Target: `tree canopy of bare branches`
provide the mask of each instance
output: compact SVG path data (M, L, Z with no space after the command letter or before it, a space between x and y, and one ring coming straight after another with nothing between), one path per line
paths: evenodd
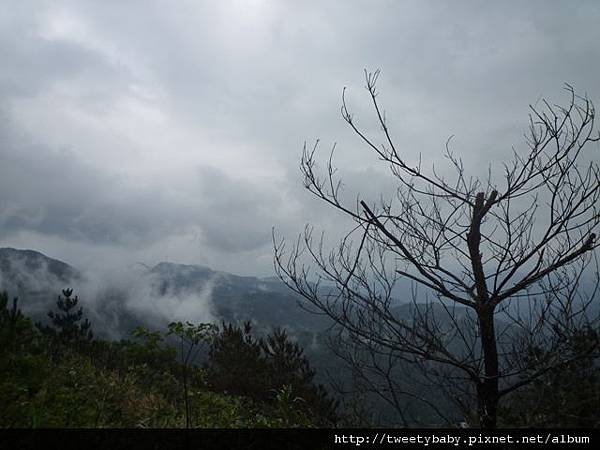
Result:
M374 204L359 198L350 204L341 199L342 184L330 155L321 171L317 163L317 145L304 149L300 165L305 187L314 195L353 220L355 226L333 250L326 250L309 225L291 246L274 235L275 269L282 280L305 299L304 305L330 317L338 330L337 349L371 389L402 412L403 397L428 401L417 392L407 390L396 380L394 365L411 363L466 411L470 407L482 428L494 428L498 422L498 405L503 397L550 371L598 351L598 317L592 313L598 285L597 236L599 225L600 173L594 105L566 84L567 100L564 107L543 100L530 107L529 124L523 151L516 150L497 172L491 170L484 176L467 174L462 160L446 145L447 170L426 167L421 161L411 166L404 152L397 148L378 99L377 83L380 71L365 73L366 85L381 132L379 138L364 131L350 111L344 90L341 111L342 117L369 150L387 165L398 186L394 196ZM393 287L403 278L411 281L413 287L411 313L400 314ZM566 350L568 337L583 327L594 335L590 345L576 353ZM538 358L530 356L542 348ZM375 385L376 374L382 382ZM401 417L405 425L411 421Z

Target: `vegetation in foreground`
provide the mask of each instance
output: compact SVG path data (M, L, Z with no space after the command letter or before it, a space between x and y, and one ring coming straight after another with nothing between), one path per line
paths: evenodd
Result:
M250 323L239 326L224 323L220 326L173 322L164 333L137 327L129 340L111 341L95 338L90 325L71 290L64 290L56 305L58 310L49 313L50 325L35 324L19 310L17 298L10 301L6 291L0 295L0 427L44 428L53 427L138 427L161 428L204 427L208 428L369 426L369 411L359 408L361 413L341 411L336 400L322 386L314 383L315 373L298 344L291 341L283 330L276 330L262 339L254 337ZM538 378L536 382L516 391L501 404L499 425L510 427L600 427L600 377L596 354L590 355ZM575 354L599 339L595 330L585 329L565 338ZM530 348L529 358L544 358L543 349ZM205 363L197 364L200 351Z
M303 427L334 426L337 420L336 405L322 386L313 384L314 373L300 348L280 329L263 339L252 337L249 323L242 328L224 324L220 327L205 324L171 323L167 334L138 327L130 340L108 341L94 338L91 327L71 290L65 290L57 302L57 311L49 313L50 325L35 324L19 310L17 298L10 302L6 291L0 296L0 427L13 427ZM196 352L209 351L207 360L202 367L193 363Z

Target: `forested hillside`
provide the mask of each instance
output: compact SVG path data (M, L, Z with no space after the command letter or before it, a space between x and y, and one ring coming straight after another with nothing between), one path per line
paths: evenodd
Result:
M278 329L263 337L254 336L250 321L241 326L223 323L219 325L173 322L164 330L153 331L141 326L136 328L129 339L111 341L95 338L91 323L71 290L66 288L58 298L54 310L49 312L50 324L35 323L20 311L18 298L10 298L4 291L0 298L0 427L233 427L319 427L372 425L377 415L367 404L352 402L341 405L324 387L315 383L315 373L301 347L290 339L284 330ZM600 400L600 380L594 354L541 378L538 382L523 389L503 404L501 426L595 427L600 425L597 407ZM574 351L598 338L594 330L582 330L578 334L569 338ZM531 358L543 358L541 350L531 349Z
M284 331L276 330L265 338L254 338L250 326L196 324L172 322L167 330L151 331L142 327L136 328L131 339L112 341L94 338L93 328L72 290L66 289L59 297L54 310L50 312L50 325L35 323L20 311L18 298L11 299L5 291L0 298L0 427L297 427L334 426L339 420L335 403L324 388L313 383L314 373L301 348L290 340ZM194 354L203 348L209 356L202 365L192 364Z

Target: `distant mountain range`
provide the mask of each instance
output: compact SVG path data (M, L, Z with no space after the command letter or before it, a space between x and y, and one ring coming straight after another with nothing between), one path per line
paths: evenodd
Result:
M179 320L197 323L205 321L235 323L251 321L256 334L264 334L276 327L284 327L290 336L304 348L321 382L326 381L327 372L340 373L340 363L325 346L330 321L325 317L309 313L299 306L299 297L278 279L241 276L213 270L203 266L178 264L162 262L152 267L140 264L126 270L118 270L102 275L85 272L36 251L0 247L0 291L6 290L10 297L19 297L19 307L35 321L48 322L47 311L56 310L56 299L65 288L73 288L85 315L90 319L95 336L112 339L129 338L133 329L140 324L152 330L165 331L169 322Z
M62 289L73 288L97 336L111 339L128 338L136 326L143 325L152 330L165 331L169 322L179 320L197 323L206 321L239 323L250 320L257 334L263 334L277 327L284 327L290 336L303 347L321 382L326 382L329 374L333 374L337 380L349 380L349 372L345 372L343 364L326 346L332 321L326 317L309 313L300 306L300 298L277 278L261 278L235 275L196 265L186 265L162 262L152 267L140 264L126 270L116 270L107 274L88 273L35 251L0 247L0 290L6 290L11 297L18 296L21 309L36 321L48 321L47 312L56 309L56 300ZM400 304L393 309L397 317L412 318L415 312L413 304ZM371 398L376 410L384 411L387 405L379 399ZM444 312L439 304L428 310L443 316ZM461 319L467 310L457 307L457 319ZM405 380L406 386L412 383L412 376Z
M320 332L329 324L324 318L307 312L298 305L298 297L276 278L260 278L235 275L201 266L161 262L153 267L139 266L126 275L120 274L118 283L108 278L101 279L36 251L0 247L0 290L6 290L10 296L19 296L21 308L37 320L45 320L47 311L54 309L57 296L67 287L73 288L80 298L80 303L94 324L97 333L114 337L126 337L134 327L141 323L152 328L158 328L173 320L186 320L195 321L199 318L216 321L235 322L252 321L257 330L282 326L294 333L302 335L304 341L315 338L307 335Z

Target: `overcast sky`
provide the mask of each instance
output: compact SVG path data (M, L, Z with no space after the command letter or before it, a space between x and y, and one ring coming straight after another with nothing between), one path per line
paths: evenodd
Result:
M272 269L271 227L291 239L309 222L336 235L346 223L303 189L298 164L304 141L321 140L321 156L326 159L332 144L337 141L337 162L349 193L370 197L391 187L385 170L344 123L339 112L342 88L347 87L350 106L365 129L377 133L364 84L363 69L381 69L380 98L399 146L409 159L421 152L426 162L440 161L446 139L454 134L453 147L475 171L508 154L512 145L522 149L529 105L544 96L560 104L566 99L562 86L566 81L600 105L600 1L574 1L315 1L215 0L207 1L1 1L0 23L0 246L35 249L80 267L166 261L199 264L240 274L271 275Z

